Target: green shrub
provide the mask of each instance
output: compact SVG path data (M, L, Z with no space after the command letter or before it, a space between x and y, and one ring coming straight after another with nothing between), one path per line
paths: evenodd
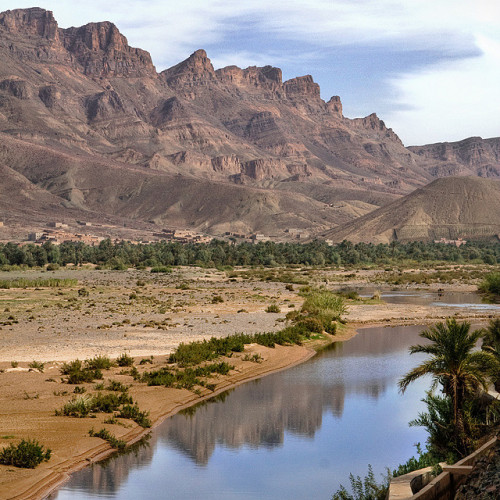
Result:
M114 380L110 380L108 385L105 389L109 391L120 392L127 392L129 388L129 387L118 381Z
M224 299L219 295L217 295L213 297L211 301L212 304L223 303L224 301Z
M88 432L91 437L97 437L102 439L106 441L114 448L120 450L124 450L126 446L125 441L117 439L114 435L104 428L103 427L100 431L96 432L92 429Z
M111 361L109 357L101 355L98 355L91 359L85 360L85 364L87 369L92 370L108 370L116 365Z
M494 272L485 276L483 282L480 284L479 289L481 292L486 293L493 295L500 296L500 272Z
M138 404L132 405L128 404L123 406L117 416L119 418L123 418L132 420L142 427L147 428L151 427L151 422L149 418L149 412L141 411L137 405Z
M0 451L0 464L9 465L22 468L34 468L44 461L49 461L51 454L51 449L44 450L44 447L35 440L23 440L17 445L11 444Z
M102 379L103 377L102 372L98 369L89 369L86 365L85 367L80 360L76 359L76 360L63 364L60 370L61 374L67 376L66 383L71 384L90 383L97 379Z
M279 313L281 312L280 308L277 304L273 303L274 304L270 304L265 310L266 313Z
M133 366L134 362L134 359L125 353L123 353L118 357L116 361L119 367L129 367Z
M29 368L39 370L37 371L43 372L44 370L44 363L36 361L34 361L28 364Z

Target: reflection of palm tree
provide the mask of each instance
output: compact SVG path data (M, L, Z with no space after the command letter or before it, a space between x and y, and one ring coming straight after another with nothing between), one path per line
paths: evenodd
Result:
M491 320L484 334L482 349L487 352L489 352L496 358L497 362L497 368L493 374L493 380L495 384L495 389L500 392L500 319L496 318L498 319Z
M400 391L404 393L410 383L425 375L433 376L434 388L439 382L443 387L444 394L450 398L453 406L453 424L458 443L461 441L466 449L464 428L463 409L467 397L477 392L480 388L487 389L487 380L486 375L495 365L495 360L492 354L482 351L472 351L482 334L482 330L477 330L470 332L470 322L457 323L455 319L447 319L445 324L441 322L420 333L421 337L430 341L430 344L410 346L410 354L422 353L431 355L428 359L405 375L399 382Z

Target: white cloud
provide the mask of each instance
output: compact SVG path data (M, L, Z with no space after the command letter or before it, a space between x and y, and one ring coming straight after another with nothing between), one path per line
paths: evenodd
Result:
M481 56L432 66L418 72L402 75L390 82L394 86L398 101L404 109L392 113L384 118L388 125L395 129L405 143L420 144L464 139L468 135L478 135L484 138L500 136L500 101L497 96L500 86L500 41L478 36L477 45L483 51ZM465 130L471 131L464 135Z

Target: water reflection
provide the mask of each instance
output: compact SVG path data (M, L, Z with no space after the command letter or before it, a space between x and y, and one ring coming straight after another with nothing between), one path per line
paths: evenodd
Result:
M407 422L415 415L426 386L416 384L404 399L397 393L396 380L419 360L414 357L410 361L407 351L408 345L417 342L421 327L369 328L348 342L334 345L303 365L241 386L220 398L224 400L204 404L169 419L153 432L150 447L77 473L55 498L59 500L87 498L99 491L98 498L141 498L141 485L152 492L148 498L161 498L166 484L170 487L168 498L215 498L219 499L268 498L329 498L339 481L345 482L349 472L364 474L368 463L373 463L376 472L405 460L413 453L412 443L425 440L422 430L408 429ZM269 481L270 467L275 476ZM247 479L249 469L254 480Z

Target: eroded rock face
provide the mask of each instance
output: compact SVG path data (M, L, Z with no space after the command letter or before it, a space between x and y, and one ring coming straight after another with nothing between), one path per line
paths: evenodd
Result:
M201 49L193 53L189 58L173 67L163 71L160 75L170 86L174 88L197 85L215 80L215 72L211 62L208 58L206 52Z
M141 49L129 47L127 40L119 31L115 25L109 22L91 23L81 27L62 30L63 46L73 55L74 59L81 68L84 74L99 77L120 76L133 77L150 76L157 75L149 53Z
M86 75L97 77L110 76L122 76L135 77L157 75L149 53L143 50L130 47L126 39L118 30L115 25L109 22L93 23L77 28L61 29L54 18L52 12L39 8L13 10L0 13L0 32L10 36L9 49L21 58L36 61L51 61L64 63L82 72ZM31 45L27 43L29 39L39 39L36 43Z
M57 23L53 16L52 12L36 7L35 8L11 10L0 13L0 27L13 34L21 34L31 36L36 36L52 40L58 39L59 32Z
M31 88L27 82L23 80L15 79L6 79L0 82L0 89L5 91L17 99L26 100L30 98L32 94Z

